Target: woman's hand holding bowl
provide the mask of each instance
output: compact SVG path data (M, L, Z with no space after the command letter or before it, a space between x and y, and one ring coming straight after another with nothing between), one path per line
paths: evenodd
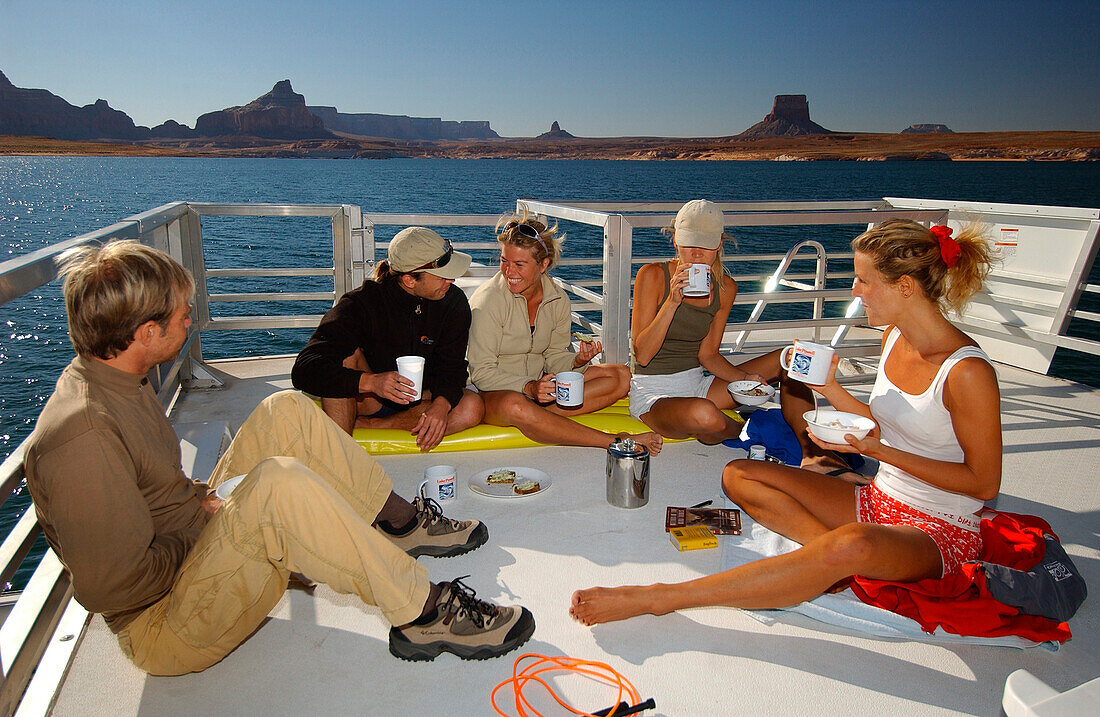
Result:
M824 442L811 432L808 432L810 440L816 445L823 449L840 453L856 453L871 457L874 450L881 445L878 436L873 433L869 434L863 439L857 439L851 434L845 434L846 443L840 444Z

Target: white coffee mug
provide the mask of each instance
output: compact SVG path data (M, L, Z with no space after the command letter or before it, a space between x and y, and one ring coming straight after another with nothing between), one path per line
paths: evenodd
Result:
M703 264L693 264L688 267L688 284L683 290L683 295L689 297L697 297L708 296L711 291L711 271L710 266Z
M418 494L441 503L456 499L457 474L455 466L445 465L439 465L427 468L424 473L424 479L418 487Z
M571 371L557 373L555 377L556 387L556 401L559 406L571 408L578 407L583 404L583 373Z
M414 385L415 396L409 400L413 401L419 401L422 396L422 385L425 362L425 358L421 356L409 355L396 358L398 374L412 381Z
M808 384L822 385L827 382L834 352L832 348L828 346L801 340L795 340L792 346L784 347L780 355L780 364L787 372L789 377L796 379ZM791 351L789 359L787 353Z

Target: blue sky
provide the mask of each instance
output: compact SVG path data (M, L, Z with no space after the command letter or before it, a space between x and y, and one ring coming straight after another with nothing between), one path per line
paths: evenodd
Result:
M737 134L764 117L776 94L807 94L812 119L831 130L895 132L913 123L943 123L958 131L1045 130L1100 130L1100 2L1017 1L983 2L803 2L788 0L765 2L587 2L443 2L424 0L204 1L178 2L0 0L0 69L19 87L45 88L80 106L102 98L149 127L171 118L193 127L199 114L248 102L287 78L310 105L334 105L343 112L371 112L488 121L503 136L530 136L545 131L553 120L580 136L717 136Z

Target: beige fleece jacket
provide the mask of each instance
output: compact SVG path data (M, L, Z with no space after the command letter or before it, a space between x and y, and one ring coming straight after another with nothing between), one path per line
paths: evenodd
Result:
M499 272L475 291L471 298L472 322L467 356L472 383L481 391L510 390L521 392L528 381L538 379L544 374L573 370L584 371L586 367L573 369L574 353L571 348L570 330L572 325L570 303L566 294L545 274L541 277L543 298L536 312L534 330L531 330L525 297L511 292L503 275Z

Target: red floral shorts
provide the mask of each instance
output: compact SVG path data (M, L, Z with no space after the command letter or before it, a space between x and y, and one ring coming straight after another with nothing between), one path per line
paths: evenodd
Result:
M936 544L940 553L944 575L959 569L964 563L978 559L982 546L980 533L952 523L939 517L924 513L887 495L871 484L857 487L856 494L858 521L883 525L903 525L917 528L929 536Z

